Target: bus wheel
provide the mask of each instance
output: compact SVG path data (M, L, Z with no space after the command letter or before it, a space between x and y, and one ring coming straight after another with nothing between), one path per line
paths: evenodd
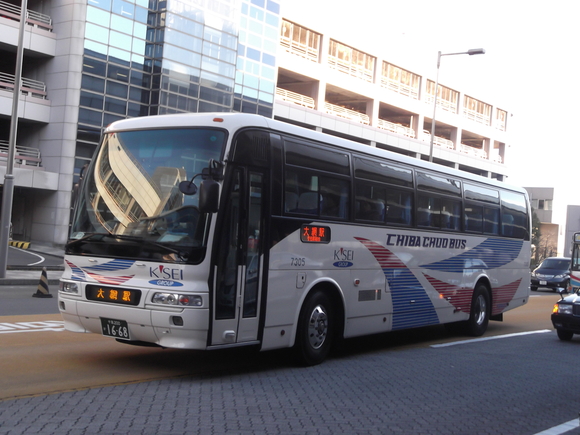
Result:
M476 336L480 336L484 334L487 329L489 320L490 306L490 300L489 293L486 286L482 284L478 284L475 289L473 296L469 320L466 323L466 331L469 335Z
M302 308L299 316L295 346L295 351L298 362L302 365L310 366L319 364L324 361L329 352L332 345L333 337L333 315L331 302L326 294L321 291L316 291L307 298Z

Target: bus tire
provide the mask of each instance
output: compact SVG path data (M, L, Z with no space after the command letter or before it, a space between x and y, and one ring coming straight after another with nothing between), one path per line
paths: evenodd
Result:
M466 333L472 336L481 336L486 332L489 321L491 304L490 306L490 299L489 292L486 286L480 283L476 285L473 295L470 313L470 316L465 325Z
M332 305L328 296L323 292L319 290L308 296L303 305L298 320L297 331L294 349L297 361L300 365L309 366L320 364L327 356L331 348L334 337L334 313Z

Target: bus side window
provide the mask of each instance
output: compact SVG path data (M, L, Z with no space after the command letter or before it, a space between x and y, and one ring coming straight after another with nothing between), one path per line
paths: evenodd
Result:
M465 207L465 229L466 231L479 233L483 232L483 207L474 205L469 205Z
M502 235L513 238L529 240L530 235L529 230L529 223L528 218L527 203L525 195L521 193L506 191L502 191L501 193Z
M297 213L317 215L320 200L318 192L303 192L299 197L297 205L297 208L293 211Z
M499 209L487 208L487 206L484 210L484 233L493 234L497 235L499 231Z
M387 208L385 203L387 197L385 188L379 185L367 183L357 180L356 183L356 188L355 217L357 220L370 221L384 223Z
M295 210L298 206L298 201L299 197L296 193L287 191L285 193L285 211L287 212L291 212Z
M513 235L513 231L514 219L512 215L503 213L502 218L502 235L507 237L511 237Z
M348 218L348 213L350 201L349 198L349 184L347 181L328 177L320 177L321 207L321 216L339 218L343 219Z

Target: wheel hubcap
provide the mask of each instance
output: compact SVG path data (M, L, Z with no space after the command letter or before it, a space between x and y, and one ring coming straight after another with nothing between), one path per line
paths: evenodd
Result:
M324 343L327 335L328 329L328 320L326 312L322 306L316 306L312 312L309 320L308 331L309 342L313 349L319 349Z
M478 325L480 325L484 323L486 317L487 311L486 303L485 299L483 295L479 295L477 299L477 303L476 307L477 311L476 316L477 316L476 321Z

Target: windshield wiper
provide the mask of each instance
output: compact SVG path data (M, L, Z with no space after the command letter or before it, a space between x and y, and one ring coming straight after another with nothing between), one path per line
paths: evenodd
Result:
M88 240L91 239L96 236L106 237L111 235L107 233L98 233L94 232L92 233L88 233L81 237L81 238L69 241L65 246L66 248L71 247L80 243Z
M139 237L125 235L107 234L106 237L110 237L115 238L122 240L131 241L136 242L143 245L151 246L163 249L178 256L181 261L186 261L189 257L189 253L175 249L163 244L156 242L150 241L146 239Z
M134 242L141 245L145 245L159 248L165 251L176 255L180 261L187 261L189 257L189 253L184 251L175 249L166 245L160 243L147 240L140 237L107 233L98 233L95 232L91 233L87 233L81 238L69 241L66 245L66 248L70 248L77 245L95 238L95 241L103 242L103 239L108 238L106 239L112 238L120 240Z

